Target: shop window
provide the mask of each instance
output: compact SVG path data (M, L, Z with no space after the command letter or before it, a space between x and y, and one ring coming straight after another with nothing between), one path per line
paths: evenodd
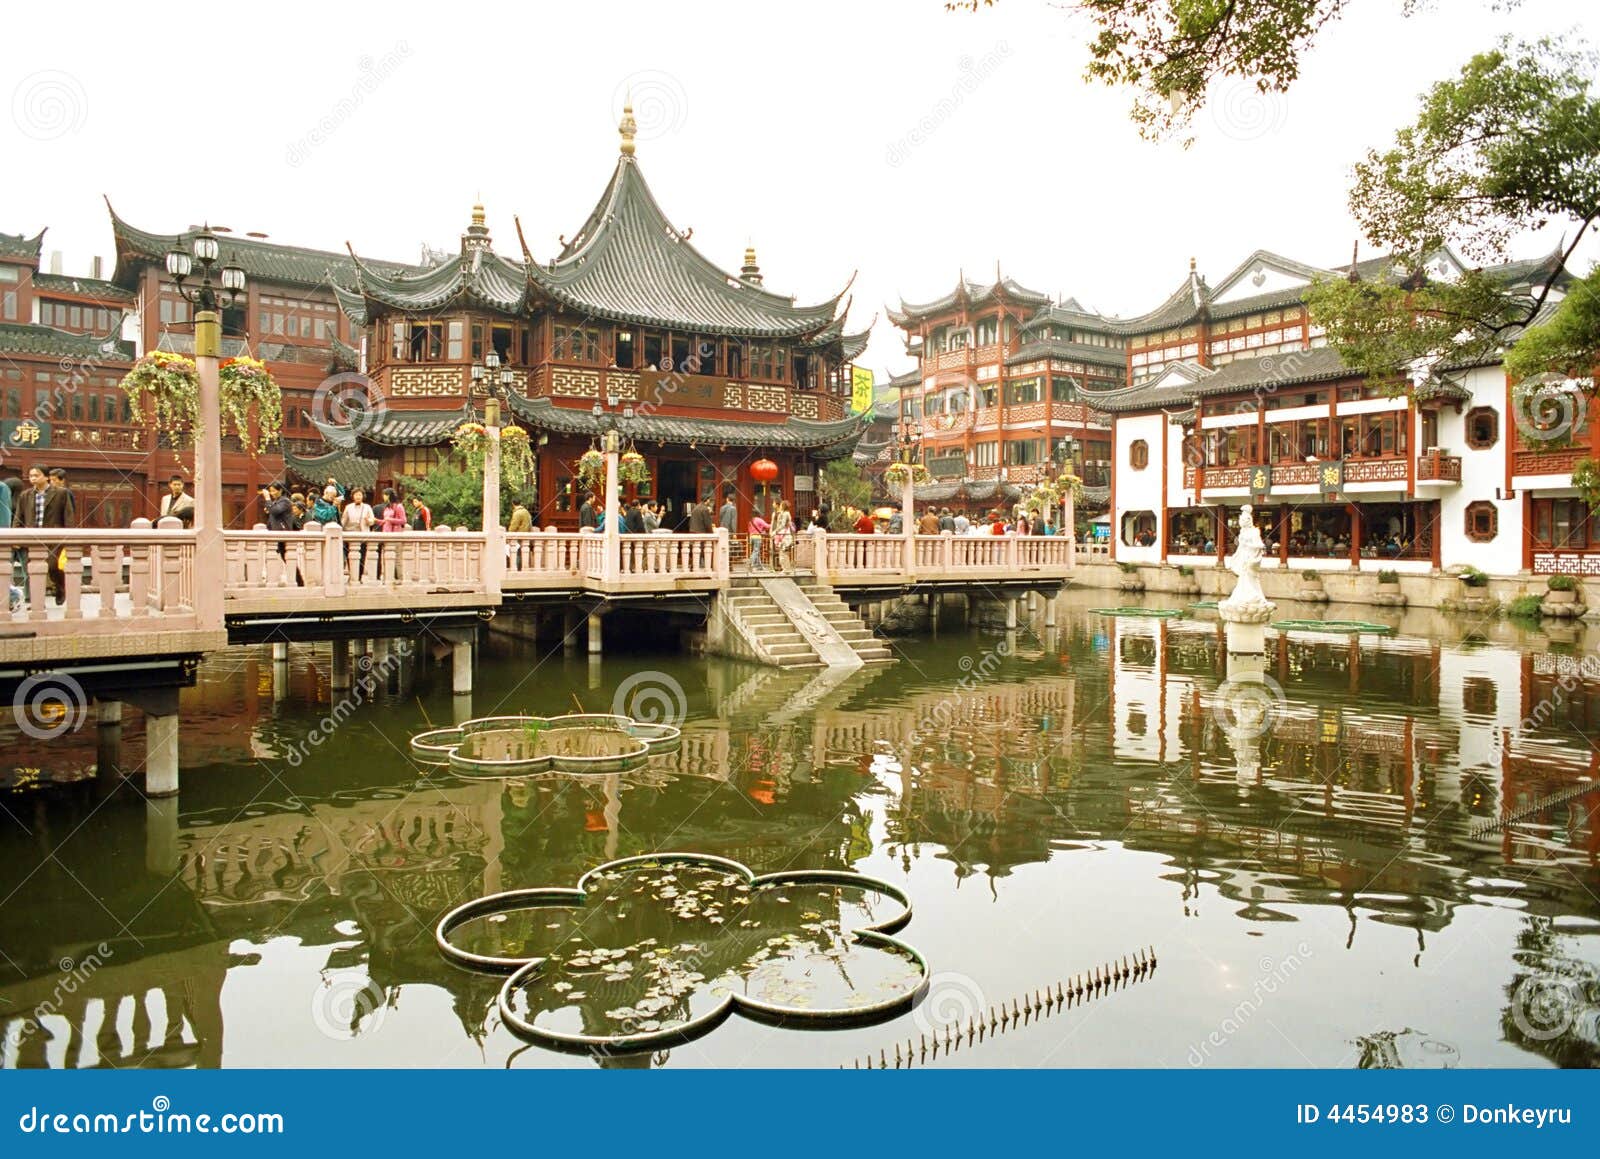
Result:
M1475 501L1468 504L1465 510L1465 534L1470 541L1480 543L1492 541L1497 535L1498 514L1495 505L1488 501Z
M1492 407L1478 407L1468 411L1466 418L1466 440L1470 448L1476 450L1492 449L1498 441L1499 433L1499 415Z
M1131 469L1142 470L1146 468L1149 462L1149 452L1148 443L1144 440L1135 440L1129 445L1129 462Z

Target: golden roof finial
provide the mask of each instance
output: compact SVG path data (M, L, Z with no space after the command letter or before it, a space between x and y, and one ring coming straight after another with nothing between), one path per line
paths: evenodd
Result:
M635 134L637 130L637 125L633 113L630 90L626 96L621 120L618 129L621 139L621 154L631 157L635 152Z
M471 222L473 226L483 227L486 223L485 209L481 201L481 195L480 193L479 200L475 202L472 208Z

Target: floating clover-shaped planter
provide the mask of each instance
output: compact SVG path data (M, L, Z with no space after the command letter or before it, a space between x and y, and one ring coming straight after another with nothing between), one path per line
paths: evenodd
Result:
M510 973L498 995L501 1017L517 1034L544 1045L575 1051L645 1051L690 1040L712 1029L734 1011L780 1025L840 1026L873 1023L911 1008L927 988L928 968L918 952L889 936L910 920L910 903L896 887L855 873L817 870L757 876L737 862L705 854L667 853L610 861L582 876L576 888L525 889L494 894L458 907L439 920L435 939L446 958L471 970Z
M671 726L634 721L624 716L604 714L573 714L555 717L511 716L474 719L455 727L427 731L412 738L410 747L420 762L444 765L463 775L502 777L535 775L548 772L613 773L641 766L651 755L675 751L680 744L680 730Z

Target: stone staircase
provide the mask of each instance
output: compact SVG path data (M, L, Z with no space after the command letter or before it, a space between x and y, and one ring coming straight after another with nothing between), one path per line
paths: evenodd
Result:
M870 663L893 662L893 654L830 588L807 577L735 577L719 597L717 614L725 620L720 627L721 651L781 668L858 667Z

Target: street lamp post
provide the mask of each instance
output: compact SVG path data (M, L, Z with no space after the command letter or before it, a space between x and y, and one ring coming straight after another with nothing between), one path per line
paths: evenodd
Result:
M486 440L482 485L482 530L485 536L484 576L487 590L492 593L501 590L507 559L500 507L501 485L501 403L504 392L513 382L513 374L509 366L503 366L497 352L492 349L485 354L482 362L473 362L470 372L473 385L490 393L484 408Z
M921 439L919 430L913 426L909 418L903 415L896 429L896 456L898 461L908 467L917 462ZM902 518L902 534L908 537L914 534L914 480L908 468L902 488L900 499Z
M608 395L603 405L597 398L591 412L603 423L602 448L605 460L604 554L603 579L614 582L620 575L620 495L619 462L622 438L618 420L628 421L634 417L634 409L631 403L622 403L616 395Z
M1062 514L1061 533L1067 537L1067 565L1070 570L1075 566L1076 539L1075 532L1075 497L1071 485L1062 488ZM1074 448L1075 440L1069 435L1058 444L1055 453L1058 480L1075 462Z
M217 268L221 243L207 225L191 241L192 252L177 245L166 254L166 267L180 295L196 309L194 353L199 383L199 395L194 460L196 559L195 608L200 628L219 630L223 627L222 577L223 573L221 456L219 364L221 349L221 304L232 306L245 291L245 271L231 260ZM198 262L198 285L185 284L195 273ZM211 279L216 267L221 290Z

